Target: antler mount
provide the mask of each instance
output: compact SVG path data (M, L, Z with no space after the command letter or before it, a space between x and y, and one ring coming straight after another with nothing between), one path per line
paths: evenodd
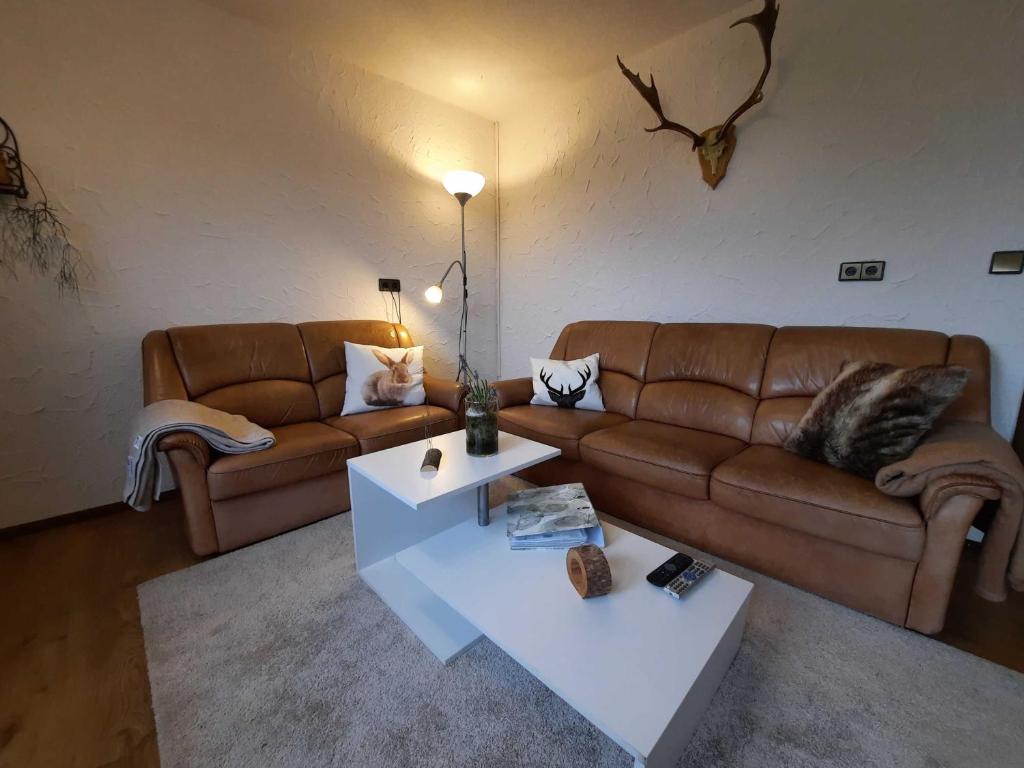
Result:
M762 46L765 62L760 76L751 94L722 124L698 133L680 123L667 119L662 108L658 91L652 73L650 85L646 84L638 73L629 70L617 55L617 61L623 74L649 105L659 119L657 127L644 129L651 133L669 129L691 138L693 150L697 151L704 181L714 190L724 177L736 146L735 121L745 112L763 100L764 95L762 90L772 64L771 46L778 14L778 0L765 0L764 8L759 13L737 20L729 28L748 23L756 29Z

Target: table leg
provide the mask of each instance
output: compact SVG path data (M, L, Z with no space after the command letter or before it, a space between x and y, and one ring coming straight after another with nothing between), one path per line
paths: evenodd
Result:
M353 529L357 568L361 577L438 658L447 663L466 649L481 637L481 633L460 615L441 600L398 562L395 554L433 535L472 518L472 511L475 504L474 489L443 499L419 509L411 508L357 472L350 472Z
M489 483L485 483L477 487L477 520L479 526L488 526L490 522L489 491Z

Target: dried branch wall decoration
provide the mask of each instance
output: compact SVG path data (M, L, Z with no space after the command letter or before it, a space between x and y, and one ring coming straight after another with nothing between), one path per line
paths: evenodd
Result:
M660 98L652 73L650 85L645 84L639 74L628 69L618 56L617 61L623 74L651 107L660 121L659 125L645 130L650 133L665 130L672 130L687 136L693 142L692 149L697 151L704 180L713 190L724 177L736 145L735 122L742 114L763 100L763 88L772 64L772 52L771 47L778 15L778 5L776 0L765 0L764 8L759 13L737 20L729 28L748 23L756 29L762 46L765 61L762 72L751 94L722 124L698 133L681 124L667 119L660 103Z
M66 293L79 294L79 272L81 253L70 241L68 230L49 201L44 188L35 174L21 158L16 138L8 123L0 118L0 199L0 267L16 280L18 266L25 265L36 272L53 278L62 296ZM25 181L26 172L32 177L41 199L33 203L28 201L29 194Z

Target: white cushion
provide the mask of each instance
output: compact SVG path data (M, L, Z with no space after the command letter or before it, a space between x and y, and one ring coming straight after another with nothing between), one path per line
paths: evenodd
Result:
M341 416L401 406L422 405L426 399L423 383L423 347L397 348L387 348L357 344L345 341L347 375L345 396Z
M531 358L534 395L530 404L599 411L604 411L603 400L598 384L599 372L599 354L595 353L583 359L567 361Z

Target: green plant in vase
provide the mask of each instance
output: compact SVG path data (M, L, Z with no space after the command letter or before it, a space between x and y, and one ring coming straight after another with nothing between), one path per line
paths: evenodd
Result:
M472 456L491 456L498 453L497 394L487 379L480 377L475 370L467 369L467 392L465 400L467 453Z

